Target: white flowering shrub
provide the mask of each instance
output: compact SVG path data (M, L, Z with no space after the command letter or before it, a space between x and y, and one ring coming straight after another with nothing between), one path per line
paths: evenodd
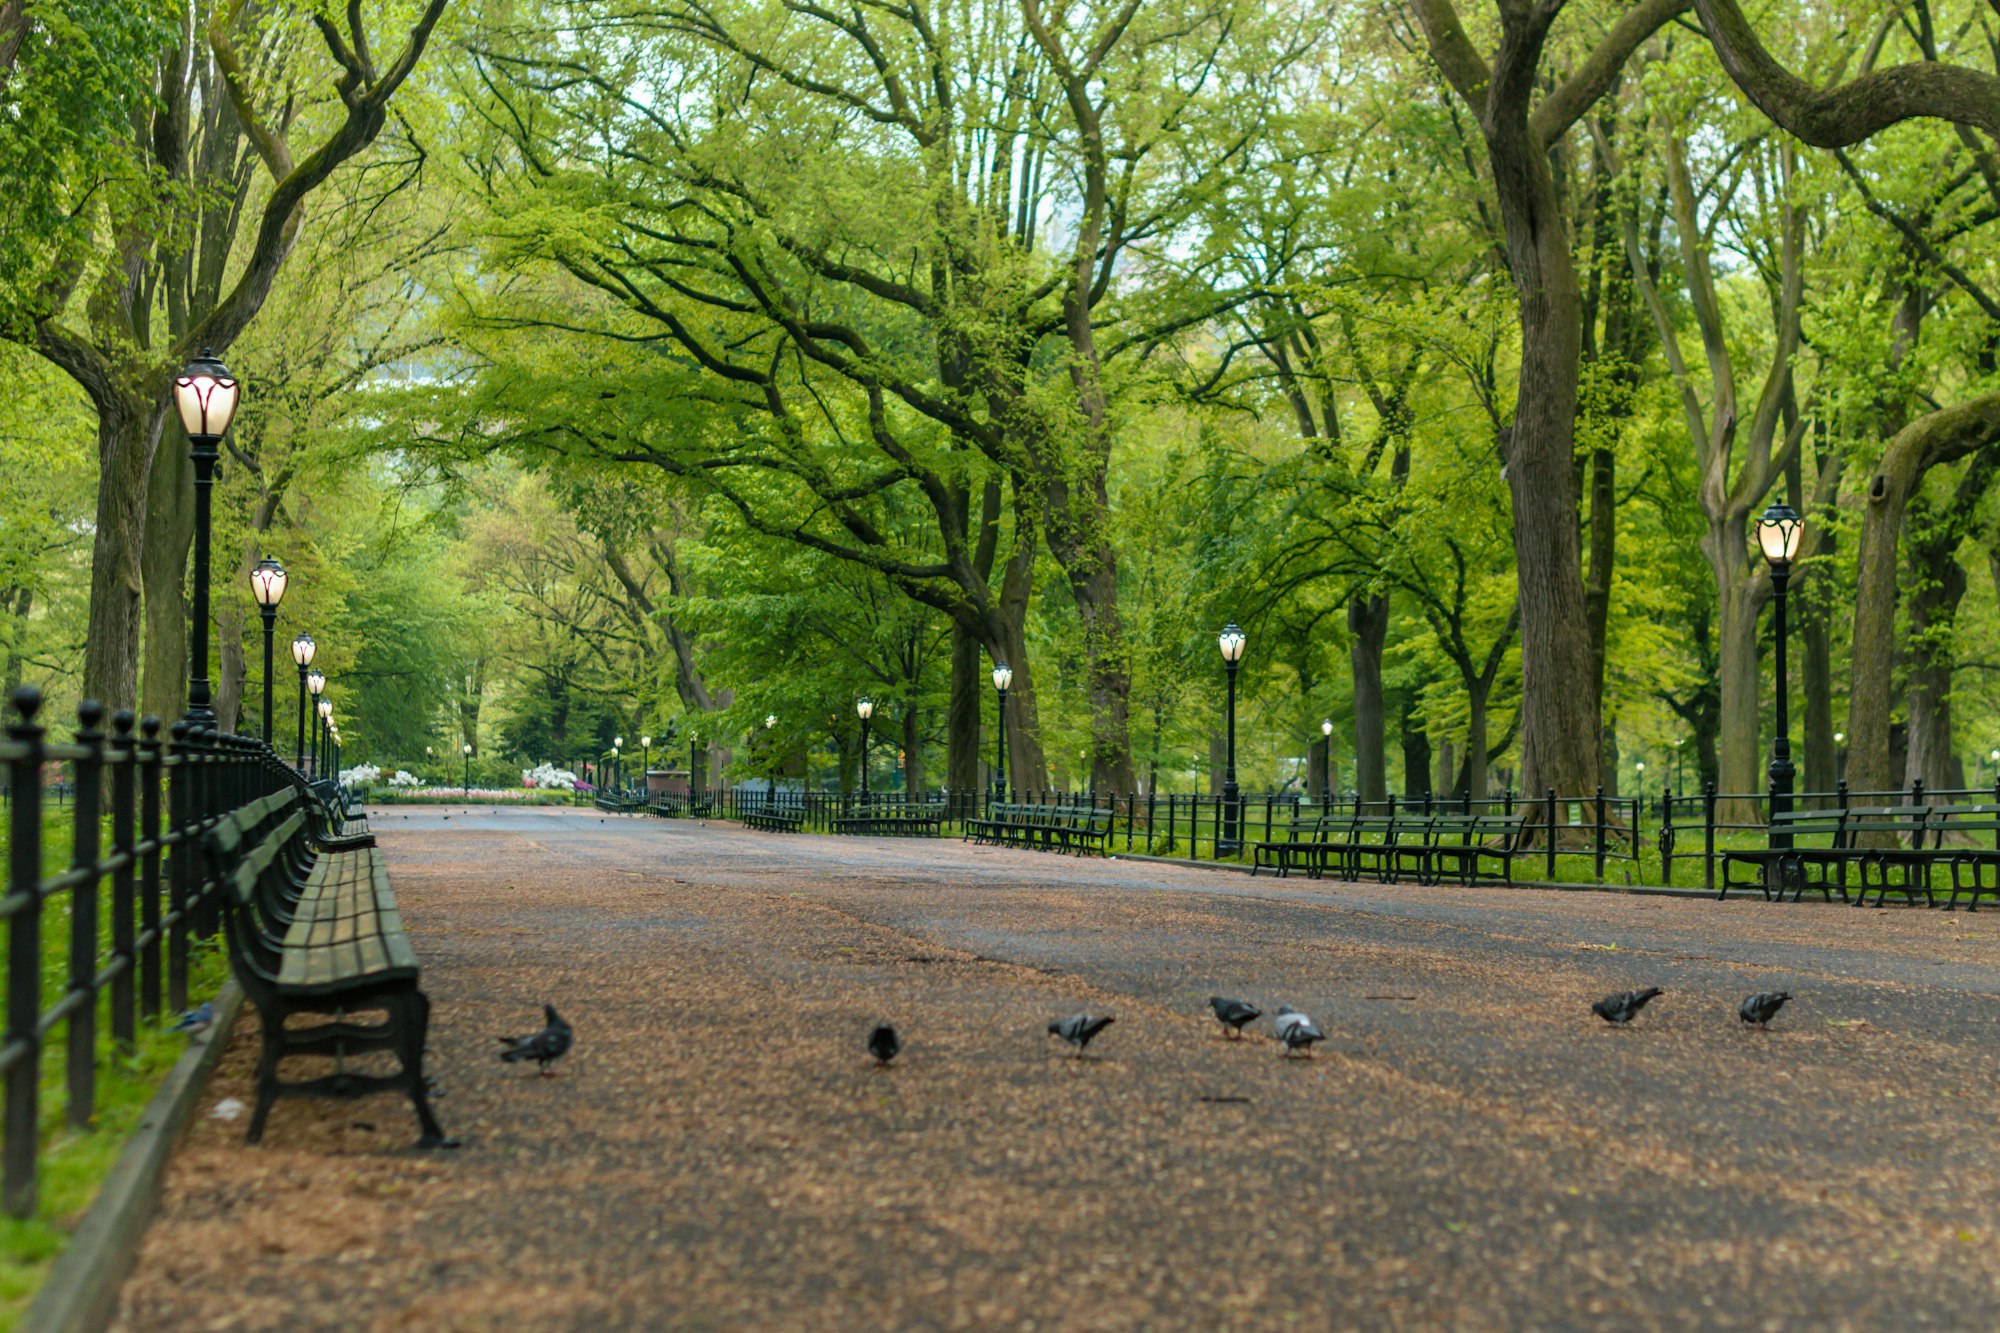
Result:
M571 771L559 769L545 762L535 768L521 771L523 787L540 789L575 790L578 784L577 775Z
M422 778L412 774L405 770L398 769L388 782L388 786L392 788L413 788L422 786L425 782Z
M339 773L339 781L342 786L350 788L364 788L372 784L381 777L381 768L371 764L362 764Z

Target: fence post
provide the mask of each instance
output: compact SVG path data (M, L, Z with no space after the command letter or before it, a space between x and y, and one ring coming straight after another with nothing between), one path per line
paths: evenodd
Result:
M170 730L173 763L168 776L169 801L168 832L175 839L169 865L167 916L167 1004L175 1013L186 1009L188 978L188 930L187 907L193 881L193 859L195 855L194 809L195 757L190 741L192 729L184 719L175 722Z
M1715 889L1715 826L1716 796L1715 785L1712 780L1704 783L1704 841L1705 887L1708 892Z
M12 798L9 866L5 900L10 909L6 1009L6 1043L24 1051L5 1075L4 1145L0 1145L0 1202L11 1217L31 1216L36 1202L36 1152L38 1145L40 1038L38 1034L40 973L42 766L42 728L34 721L43 700L35 686L22 686L11 697L19 718L8 725L7 736L19 748L8 764Z
M1594 856L1595 862L1595 879L1602 884L1604 873L1605 849L1605 798L1603 786L1599 785L1596 789L1595 798Z
M1671 886L1671 869L1673 837L1673 795L1670 785L1663 788L1661 803L1662 825L1659 841L1662 864L1662 885Z
M69 973L66 1000L81 994L89 998L71 1011L67 1025L66 1078L66 1118L72 1130L88 1131L94 1112L97 1001L92 991L95 978L99 917L100 810L102 787L103 706L96 701L86 700L78 706L79 727L74 740L84 751L71 768L76 789L73 813L73 851L70 869L78 874L71 890Z
M1555 788L1552 786L1547 789L1547 822L1545 843L1546 879L1552 882L1556 879L1557 797Z
M163 829L161 816L162 746L159 736L162 721L153 715L142 719L139 747L140 811L140 837L146 849L140 863L140 930L144 940L140 954L140 1010L142 1017L157 1018L162 1010L161 859Z
M135 873L135 789L138 761L133 712L122 708L113 716L112 799L111 853L120 863L112 877L112 920L111 943L113 965L120 969L111 981L111 1031L118 1049L129 1051L136 1041Z
M1924 789L1924 782L1920 777L1913 780L1911 786L1911 794L1910 805L1915 806L1923 805Z

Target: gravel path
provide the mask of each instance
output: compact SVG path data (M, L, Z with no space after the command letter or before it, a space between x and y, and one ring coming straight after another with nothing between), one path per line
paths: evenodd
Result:
M413 1117L398 1100L280 1103L261 1150L241 1144L241 1123L202 1118L179 1154L120 1318L123 1329L638 1329L2000 1328L2000 1169L1993 1112L2000 1043L2000 915L1315 883L925 842L807 837L573 811L389 809L375 818L434 1003L433 1060L457 1154L417 1155ZM1330 1037L1312 1060L1280 1060L1267 1028L1230 1043L1204 1009L1216 991L1310 1011ZM555 1080L497 1063L495 1035L532 1029L547 998L576 1023L579 1045ZM1084 1005L1118 1018L1084 1062L1066 1059L1043 1025ZM1645 983L1667 990L1630 1030L1611 1030L1587 1012L1602 993ZM255 1018L247 1017L204 1104L249 1095ZM1800 994L1768 1035L1740 1028L1735 1002L1766 987ZM886 1015L905 1032L906 1055L882 1073L861 1052L868 1026Z

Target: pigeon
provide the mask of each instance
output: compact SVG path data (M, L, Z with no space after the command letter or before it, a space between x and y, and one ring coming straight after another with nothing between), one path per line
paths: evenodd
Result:
M1648 1002L1663 992L1655 987L1637 991L1615 993L1597 1002L1592 1006L1593 1012L1614 1026L1621 1026L1630 1022Z
M561 1019L552 1005L544 1004L544 1010L547 1026L541 1031L525 1037L499 1037L500 1042L510 1047L499 1056L503 1062L513 1063L531 1059L536 1061L541 1076L550 1075L549 1066L568 1052L574 1036L570 1024Z
M213 1003L204 1002L198 1008L182 1013L169 1030L194 1036L206 1032L212 1027L215 1016Z
M870 1033L867 1045L868 1052L885 1068L900 1051L902 1043L894 1027L886 1022L879 1022Z
M1110 1016L1096 1017L1085 1011L1081 1011L1065 1019L1049 1023L1047 1031L1074 1045L1078 1058L1082 1057L1085 1049L1100 1032L1116 1020Z
M1262 1011L1254 1005L1243 1001L1216 996L1210 996L1209 1003L1218 1020L1232 1031L1234 1036L1239 1037L1244 1026L1261 1016Z
M1768 1024L1791 997L1789 992L1757 992L1745 998L1739 1008L1739 1017L1742 1022L1748 1024L1754 1023L1760 1029L1768 1029Z
M1282 1055L1288 1057L1296 1051L1309 1053L1310 1045L1324 1039L1324 1034L1307 1015L1288 1006L1280 1006L1274 1020L1278 1037L1283 1046Z

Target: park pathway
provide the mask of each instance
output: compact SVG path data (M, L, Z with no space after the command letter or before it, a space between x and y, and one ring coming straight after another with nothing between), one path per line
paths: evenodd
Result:
M1341 885L932 843L753 834L729 826L550 810L388 808L375 817L435 1005L431 1058L458 1153L420 1156L403 1102L281 1102L261 1149L209 1108L250 1094L255 1018L248 1013L179 1155L120 1314L124 1330L654 1330L2000 1327L2000 916L1566 893ZM1225 1042L1204 1007L1213 992L1305 1008L1330 1034L1314 1060L1283 1061L1266 1034ZM579 1044L555 1080L497 1063L495 1035L533 1029L547 999L575 1023ZM1084 1006L1118 1017L1086 1062L1064 1060L1045 1022ZM1586 1007L1604 992L1646 983L1668 990L1630 1031L1608 1030ZM1739 1028L1735 1001L1768 986L1800 995L1768 1035ZM871 1068L861 1042L877 1017L895 1020L910 1045L891 1071Z

